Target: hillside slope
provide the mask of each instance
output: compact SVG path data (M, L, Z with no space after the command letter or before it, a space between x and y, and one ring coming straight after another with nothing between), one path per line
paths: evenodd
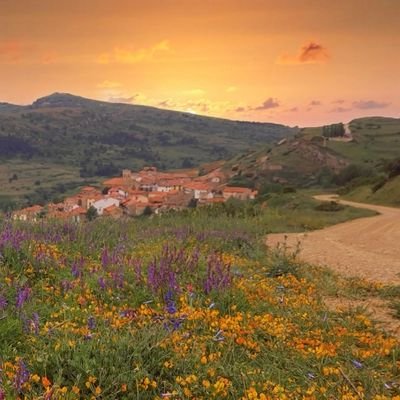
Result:
M288 127L276 124L243 122L220 119L142 106L101 102L67 94L55 94L39 99L29 106L18 106L0 102L0 184L2 188L0 196L0 208L7 209L14 201L32 203L40 200L48 201L56 195L62 195L78 186L98 182L102 177L118 175L123 168L139 169L146 164L154 165L162 169L198 166L203 163L231 157L248 149L272 142L293 134L294 130Z
M389 205L400 207L400 175L394 178L387 181L382 187L375 191L371 185L364 185L356 188L345 195L346 198L351 200L358 201L374 203L376 204Z
M166 168L174 168L191 165L229 157L250 148L273 141L291 134L292 130L285 126L276 124L241 122L201 116L186 113L157 109L152 107L102 102L71 95L57 93L37 100L30 106L23 107L6 104L0 105L0 157L7 159L15 158L18 154L32 158L65 163L86 168L86 176L107 175L107 167L113 164L119 169L123 167L138 168L147 162Z
M248 152L230 160L222 167L225 171L230 173L234 181L258 187L266 183L280 183L300 186L322 185L326 182L330 182L333 176L350 164L355 164L378 172L385 161L393 159L400 154L400 119L378 117L355 119L347 125L352 137L343 137L324 139L324 127L304 128L293 137L281 140L256 151Z

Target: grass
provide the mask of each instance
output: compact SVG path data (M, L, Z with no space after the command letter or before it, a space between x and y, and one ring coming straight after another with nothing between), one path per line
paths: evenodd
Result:
M400 143L400 120L392 118L371 117L369 118L364 118L351 121L350 126L354 138L354 142L346 143L332 141L328 142L328 147L355 163L368 163L373 164L383 159L395 159L398 155L398 150Z
M398 176L388 181L385 185L375 192L372 191L371 186L363 186L355 188L354 190L344 196L345 198L350 200L371 203L389 206L400 207L400 176Z
M229 208L215 216L212 209L200 209L162 217L115 221L103 219L80 225L47 221L36 224L2 222L0 233L0 358L0 395L7 398L106 399L334 399L390 399L400 395L398 384L400 353L397 341L378 329L362 311L332 312L324 306L323 297L338 284L333 276L301 264L294 255L283 251L267 251L264 246L265 232L300 227L304 221L288 221L297 216L288 209L284 220L282 206L299 202L304 214L318 215L314 202L290 198L276 199L258 213L248 206ZM331 223L324 213L317 225Z
M94 185L98 185L102 179L100 177L89 179L79 177L79 169L74 167L42 162L27 162L21 159L17 159L0 164L0 181L1 191L0 208L6 210L10 207L22 207L28 203L43 202L49 202L56 198L69 195L75 192L77 188L90 184Z

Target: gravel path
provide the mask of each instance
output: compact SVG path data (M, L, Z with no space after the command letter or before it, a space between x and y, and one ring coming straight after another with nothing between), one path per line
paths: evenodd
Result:
M273 234L267 236L267 244L272 247L285 241L289 247L295 247L300 240L300 258L314 264L326 266L346 276L364 278L368 280L388 284L400 284L400 209L374 205L338 200L335 196L321 195L314 198L325 201L334 200L344 204L360 208L365 208L377 211L379 215L373 217L363 218L343 223L320 230L307 233Z

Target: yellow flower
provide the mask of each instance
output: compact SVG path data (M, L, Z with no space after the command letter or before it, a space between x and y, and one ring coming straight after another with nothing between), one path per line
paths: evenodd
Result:
M209 388L211 384L209 380L203 380L202 383L203 387L207 389Z
M80 389L76 386L74 385L71 390L74 394L78 394L80 393Z

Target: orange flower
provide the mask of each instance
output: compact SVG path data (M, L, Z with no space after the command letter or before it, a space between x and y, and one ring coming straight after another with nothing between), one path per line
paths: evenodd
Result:
M43 376L41 380L42 381L42 385L46 388L49 388L47 387L51 386L51 381L45 376Z

